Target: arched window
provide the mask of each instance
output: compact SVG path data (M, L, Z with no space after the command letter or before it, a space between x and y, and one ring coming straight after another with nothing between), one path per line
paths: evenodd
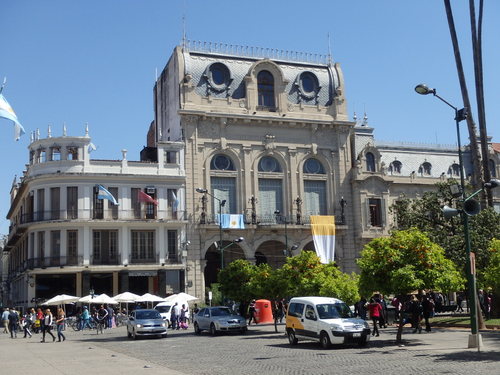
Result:
M313 174L325 174L325 171L322 164L316 159L312 158L309 158L304 164L303 171L304 173Z
M365 154L366 158L366 167L367 171L371 172L375 172L375 158L373 154L374 153L369 152Z
M223 214L224 213L233 214L237 213L236 179L234 163L229 157L223 154L217 154L211 159L210 168L213 173L210 178L213 195L217 198L213 200L214 214L218 214L218 201L225 201L224 205L220 207Z
M401 173L402 168L402 164L400 161L396 160L389 165L389 172L392 174L396 175L400 175Z
M459 164L455 163L451 165L449 169L449 175L455 177L459 177L460 175L460 168Z
M425 162L420 166L419 171L419 173L424 176L430 176L432 172L432 166L429 162Z
M265 156L259 161L258 170L261 172L282 172L281 167L279 163L274 157L269 156Z
M257 76L258 94L258 105L260 109L275 110L274 82L274 76L268 71L264 70L259 72Z
M211 170L229 170L233 171L235 170L234 165L231 159L225 155L221 154L218 154L213 157L211 161L211 165L210 166Z
M489 163L490 175L492 178L496 178L496 166L494 160L490 159L489 158Z

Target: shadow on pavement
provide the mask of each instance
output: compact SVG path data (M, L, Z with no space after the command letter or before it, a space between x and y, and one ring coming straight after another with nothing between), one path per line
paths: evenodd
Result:
M500 353L492 351L481 352L473 351L462 351L458 352L441 354L430 355L429 357L433 358L436 361L465 362L500 362Z

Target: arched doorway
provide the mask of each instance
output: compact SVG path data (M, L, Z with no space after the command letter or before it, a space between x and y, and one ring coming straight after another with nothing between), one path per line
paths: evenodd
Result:
M286 262L285 249L286 245L281 242L272 240L273 241L267 241L261 244L255 253L256 265L260 264L265 263L269 264L272 268L279 268L283 266Z
M221 255L220 253L214 244L212 244L207 251L205 256L206 264L204 272L205 282L206 287L210 287L211 283L217 283L217 276L219 271L221 267ZM242 248L238 245L229 241L223 241L222 247L229 246L223 250L224 267L233 261L237 259L246 259Z

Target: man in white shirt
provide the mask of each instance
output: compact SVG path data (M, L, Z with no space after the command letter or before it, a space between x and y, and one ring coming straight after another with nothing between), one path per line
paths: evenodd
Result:
M10 334L9 327L9 315L10 313L9 308L7 308L3 311L2 316L2 320L4 328L3 334L4 333Z

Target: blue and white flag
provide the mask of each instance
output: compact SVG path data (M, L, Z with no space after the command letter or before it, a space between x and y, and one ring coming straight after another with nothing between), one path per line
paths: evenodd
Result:
M15 141L19 140L20 136L26 133L23 127L20 123L14 111L10 105L2 94L0 94L0 117L3 118L13 121L15 126Z
M244 229L244 222L243 215L241 214L222 214L221 223L221 227L225 229Z
M113 195L106 189L101 185L95 185L98 187L98 191L97 198L100 199L106 199L110 201L113 205L119 205L119 204Z
M176 195L175 193L176 192L172 190L172 196L173 200L172 205L173 212L177 212L179 204L179 200Z

